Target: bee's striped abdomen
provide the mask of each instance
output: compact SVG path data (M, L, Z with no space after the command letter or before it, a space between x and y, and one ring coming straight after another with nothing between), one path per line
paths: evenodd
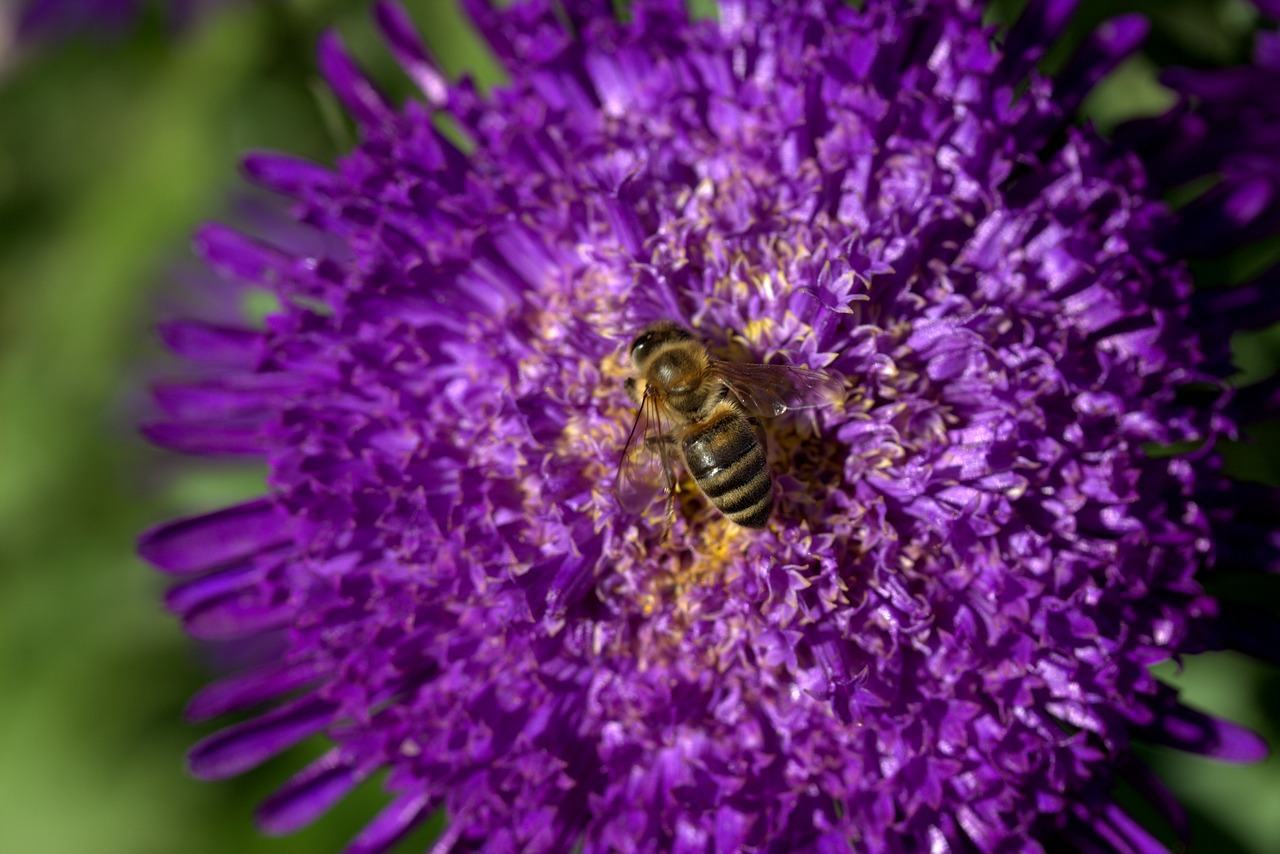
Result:
M763 528L767 523L773 506L773 489L763 448L750 421L737 411L728 408L691 428L684 438L682 450L688 468L698 485L711 502L732 521L747 528Z

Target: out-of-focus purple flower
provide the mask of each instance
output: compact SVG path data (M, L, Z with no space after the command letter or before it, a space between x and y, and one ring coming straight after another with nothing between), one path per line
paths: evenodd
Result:
M25 0L16 17L16 36L19 42L30 43L66 37L74 33L94 35L115 34L127 29L141 14L147 4L142 0ZM167 19L177 26L186 25L202 8L219 0L163 0Z
M640 0L621 23L607 0L538 0L503 9L475 0L468 7L515 81L488 96L443 79L397 5L377 5L378 24L426 101L392 108L329 35L319 49L323 73L361 127L363 142L333 170L271 154L245 161L253 180L294 199L296 216L344 248L336 253L289 251L215 225L199 232L200 254L227 278L271 289L284 306L261 329L183 320L162 329L177 353L222 372L157 389L169 419L146 428L155 442L188 453L266 458L273 491L260 500L155 528L141 538L142 555L182 580L167 599L195 637L226 640L283 631L279 659L210 686L190 705L196 720L270 703L270 710L201 742L190 758L199 777L234 775L321 731L334 747L264 804L259 819L270 833L299 828L381 768L395 797L349 850L381 852L435 810L448 812L447 844L493 851L1009 851L1051 835L1084 850L1151 851L1161 848L1108 794L1124 778L1181 828L1179 808L1129 749L1139 739L1243 762L1266 752L1256 735L1183 706L1147 667L1216 644L1271 654L1203 592L1196 575L1215 560L1253 569L1276 566L1275 496L1221 478L1214 442L1233 433L1252 391L1194 406L1182 388L1221 389L1223 322L1194 312L1185 256L1271 228L1211 195L1175 213L1154 199L1204 147L1221 142L1221 163L1275 169L1262 140L1280 127L1265 114L1233 135L1128 130L1154 168L1071 121L1088 88L1142 41L1144 21L1124 16L1104 25L1055 80L1033 69L1070 14L1072 2L1034 0L997 47L976 3L721 0L718 21L692 21L676 0ZM843 405L784 416L767 424L779 501L766 531L739 530L700 500L685 502L665 542L659 504L643 518L622 513L610 490L630 419L625 344L642 325L661 318L691 326L718 352L826 369L847 382ZM1216 114L1220 87L1205 82L1162 128ZM1275 304L1244 288L1233 323ZM467 141L459 147L436 128L443 113Z

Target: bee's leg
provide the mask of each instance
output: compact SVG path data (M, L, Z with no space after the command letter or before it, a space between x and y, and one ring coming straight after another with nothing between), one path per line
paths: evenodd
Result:
M675 489L668 491L665 506L664 523L660 543L664 545L669 541L672 529L674 525L676 517L675 500Z
M624 384L624 388L635 406L640 406L641 402L641 395L637 389L638 383L634 377L626 380Z

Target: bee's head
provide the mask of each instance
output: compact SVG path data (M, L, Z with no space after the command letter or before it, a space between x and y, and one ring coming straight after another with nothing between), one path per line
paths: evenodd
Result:
M661 321L648 326L637 335L630 345L630 354L633 364L638 370L642 370L646 362L667 343L693 339L692 334L672 321Z

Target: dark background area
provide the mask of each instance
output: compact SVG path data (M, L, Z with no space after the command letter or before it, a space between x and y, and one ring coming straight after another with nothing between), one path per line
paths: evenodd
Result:
M182 756L191 744L217 727L183 723L184 703L227 659L187 639L159 604L166 582L133 557L133 540L141 528L172 517L207 510L262 492L262 471L184 459L145 446L134 426L147 412L146 384L180 368L159 349L152 324L197 299L182 292L200 278L187 246L191 230L207 218L244 223L252 194L237 176L238 156L248 149L277 149L328 162L352 144L353 130L315 73L313 45L323 26L336 26L375 78L397 99L412 93L375 37L365 3L354 0L226 0L176 31L162 2L146 5L138 19L117 35L87 34L39 45L0 40L0 852L120 854L337 851L385 801L374 780L309 829L285 839L265 839L252 825L253 806L320 749L312 743L231 782L199 783L185 775ZM1155 79L1155 68L1169 64L1218 65L1246 58L1255 16L1243 0L1085 1L1073 38L1107 15L1132 8L1151 13L1157 24L1145 54L1126 63L1086 102L1086 113L1105 131L1125 116L1156 113L1170 101ZM1189 807L1197 827L1191 851L1280 852L1280 760L1237 768L1161 750L1145 754ZM1237 656L1212 654L1160 669L1160 675L1182 686L1191 704L1251 726L1279 745L1280 678L1273 670ZM450 75L468 69L488 86L502 78L448 0L412 0L407 4ZM1232 467L1277 481L1277 439L1262 431L1228 450ZM1235 341L1245 376L1257 378L1280 363L1280 340L1269 332ZM1207 266L1204 277L1240 278L1275 253L1268 247ZM397 850L422 850L429 829ZM1013 14L1020 3L997 3L996 16Z

